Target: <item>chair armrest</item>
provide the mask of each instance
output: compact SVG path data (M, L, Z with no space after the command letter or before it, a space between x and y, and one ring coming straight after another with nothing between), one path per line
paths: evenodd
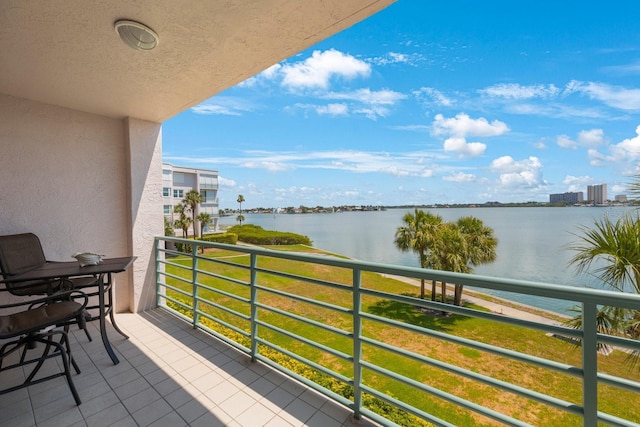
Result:
M57 301L72 300L76 301L78 300L82 301L82 308L86 307L88 300L88 296L84 292L77 290L72 290L68 291L64 291L45 297L35 299L31 299L9 304L0 304L0 309L5 309L26 306L33 306L38 304L49 303Z

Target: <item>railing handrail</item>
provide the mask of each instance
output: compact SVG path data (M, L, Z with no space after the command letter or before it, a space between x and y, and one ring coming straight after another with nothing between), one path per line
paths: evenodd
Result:
M260 360L292 376L352 409L356 418L365 415L385 425L389 421L363 406L362 393L367 393L437 425L450 425L449 423L371 387L361 379L364 368L482 415L509 425L528 425L522 421L373 364L362 357L363 344L384 349L387 344L363 335L363 319L485 352L582 379L582 406L469 370L442 363L401 348L394 348L393 352L479 382L490 385L575 415L582 416L584 426L596 426L600 421L618 425L640 425L628 420L624 420L598 410L598 384L606 384L636 393L640 391L640 382L598 372L597 353L599 345L605 344L628 348L640 352L640 341L600 334L597 328L597 306L612 306L640 310L640 295L610 291L528 281L480 276L346 259L336 257L267 249L255 246L233 245L172 237L155 237L158 304L162 306L164 301L170 301L192 311L192 323L246 352L255 360ZM361 308L363 296L388 299L423 307L533 329L582 341L582 365L574 366L509 349L363 312ZM490 313L361 287L363 272L372 272L517 293L577 302L582 305L583 329L576 329ZM256 280L260 273L350 292L353 297L350 309L263 286ZM329 325L320 325L317 321L270 306L258 300L258 290L347 315L352 316L352 331L342 330ZM347 381L353 388L353 400L349 401L276 363L258 352L258 344L267 346L341 381ZM274 331L294 340L351 362L353 371L351 381L342 375L266 340L259 333L258 327ZM281 328L258 318L259 309L273 312L297 322L305 323L352 340L352 356ZM334 283L321 278L307 277L257 266L259 256L338 267L352 271L351 285ZM250 289L250 297L239 297L200 283L198 278L206 276L219 279ZM209 290L249 305L250 315L199 297L199 289ZM250 256L248 266L221 259L209 258L199 254L199 247L222 249ZM242 280L203 270L198 265L203 259L250 273L250 280ZM251 323L249 332L199 310L200 303L205 303ZM201 324L202 317L220 324L250 339L250 349ZM188 253L159 248L164 241L190 246ZM186 266L163 259L164 254L180 255L191 260L191 266ZM183 278L163 271L166 265L191 271L191 277ZM191 297L192 307L165 293L166 289ZM180 281L192 287L188 292L165 283L167 279Z
M601 305L612 305L625 308L637 308L640 304L640 294L625 293L608 290L552 284L540 282L451 272L446 271L371 262L319 255L280 251L248 245L242 245L242 251L247 253L297 261L310 262L325 265L350 269L355 268L372 272L408 276L418 279L433 280L454 284L490 289L578 302L589 302ZM160 240L186 244L196 244L200 246L238 251L237 245L171 237L156 237L156 242Z

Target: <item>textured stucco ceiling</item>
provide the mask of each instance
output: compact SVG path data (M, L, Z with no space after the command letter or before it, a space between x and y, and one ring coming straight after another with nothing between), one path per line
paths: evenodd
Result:
M111 117L132 117L157 122L161 122L284 59L364 19L390 4L395 0L96 0L1 0L0 5L0 93ZM125 18L141 22L152 28L160 37L159 47L149 52L138 51L126 46L119 38L112 24L117 20Z

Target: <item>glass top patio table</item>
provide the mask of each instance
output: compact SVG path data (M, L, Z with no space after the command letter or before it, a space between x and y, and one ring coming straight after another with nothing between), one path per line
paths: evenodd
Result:
M118 365L119 361L112 348L107 335L105 319L109 313L112 325L117 332L127 338L126 334L120 330L115 322L112 299L113 299L112 291L113 285L112 274L124 272L132 265L136 257L127 257L105 258L99 264L80 267L79 261L61 262L49 262L23 273L4 278L0 282L15 282L52 279L67 279L76 277L91 276L96 277L96 285L99 289L98 296L99 302L98 306L101 337L106 350L114 364Z

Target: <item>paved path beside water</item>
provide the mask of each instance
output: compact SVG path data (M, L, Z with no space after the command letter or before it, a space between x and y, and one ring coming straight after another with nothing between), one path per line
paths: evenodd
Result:
M556 319L563 316L556 313L549 312L549 318L536 313L544 313L545 310L538 308L502 299L502 298L492 296L490 297L498 302L488 300L474 295L479 293L473 291L465 290L463 295L463 299L488 309L495 313L511 317L552 325L558 325L561 323ZM401 276L381 274L383 277L390 278L410 284L415 286L420 287L420 282L419 280ZM501 304L499 301L505 301ZM517 308L519 305L522 309Z

